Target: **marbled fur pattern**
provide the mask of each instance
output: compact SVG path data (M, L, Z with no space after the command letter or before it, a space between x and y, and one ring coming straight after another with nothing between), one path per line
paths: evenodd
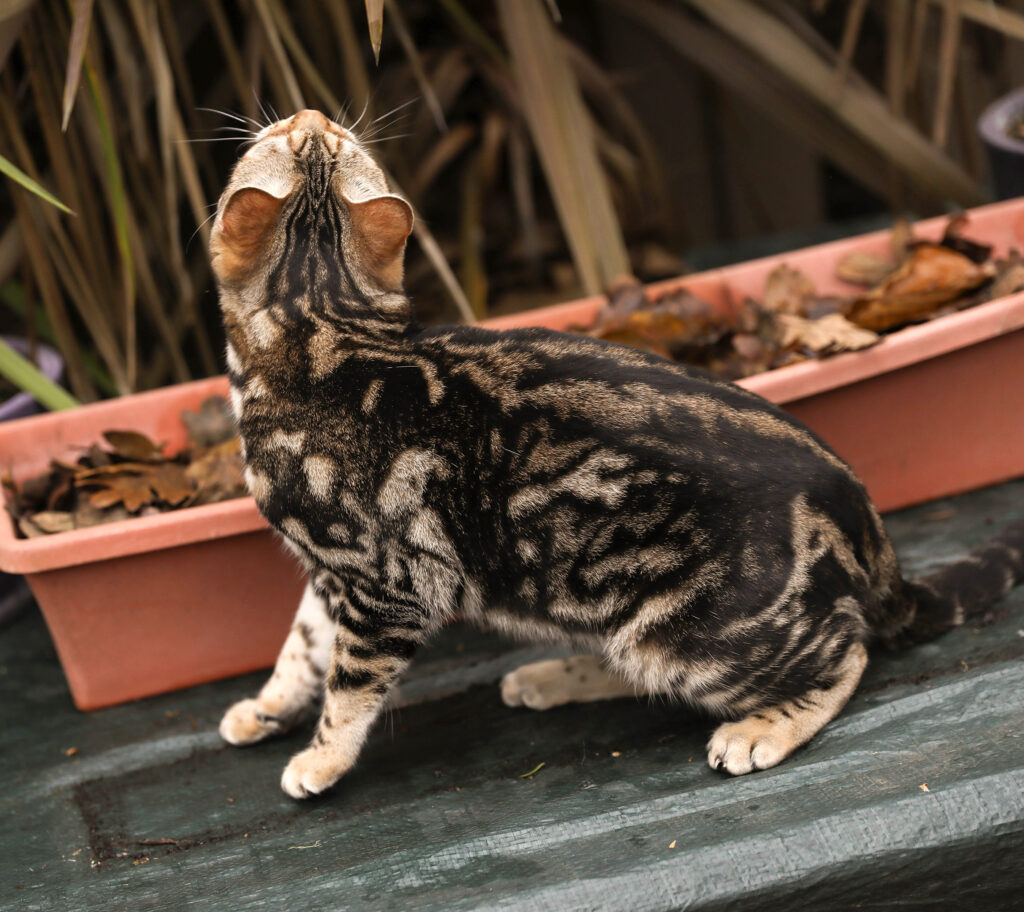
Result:
M804 426L764 400L733 385L632 349L539 329L496 333L472 327L418 328L401 289L401 257L413 216L354 137L316 112L303 112L268 129L237 167L218 209L212 246L229 342L228 362L251 490L262 512L309 569L310 585L273 677L257 698L231 708L220 729L231 743L249 743L287 728L318 695L315 679L322 670L324 705L313 743L290 762L281 784L295 798L321 792L349 770L384 700L420 644L455 614L520 636L573 643L600 656L518 671L502 682L505 702L538 706L640 693L676 696L728 720L709 742L710 764L738 774L776 764L838 714L862 676L868 641L942 632L975 610L929 584L905 584L878 514L849 468ZM986 554L981 570L1003 563L980 601L993 599L1021 577L1023 533L1012 529L998 554Z

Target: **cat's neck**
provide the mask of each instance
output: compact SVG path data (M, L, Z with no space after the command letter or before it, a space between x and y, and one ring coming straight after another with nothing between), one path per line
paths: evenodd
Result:
M270 301L260 306L244 306L240 301L233 308L229 300L224 308L224 321L229 344L229 367L233 374L275 376L306 374L314 379L324 376L354 351L384 349L393 352L402 345L412 323L411 303L403 294L385 293L370 299L334 302L330 307L313 308L296 301Z

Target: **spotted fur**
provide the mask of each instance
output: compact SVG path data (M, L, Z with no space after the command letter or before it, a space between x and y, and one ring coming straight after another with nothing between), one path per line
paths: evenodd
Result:
M281 784L295 798L324 791L350 768L389 691L424 640L456 614L520 636L578 644L594 657L520 670L502 683L506 703L540 708L570 701L643 693L673 695L727 719L708 744L710 764L736 774L777 764L837 714L858 684L872 637L894 642L930 636L956 625L1022 579L1024 531L1019 528L932 581L905 583L879 516L852 471L805 426L759 397L709 375L624 347L536 328L498 333L474 327L419 328L401 288L402 255L413 217L354 135L310 110L267 128L238 165L220 202L211 244L228 338L228 364L251 490L261 510L309 570L309 587L273 676L257 698L232 707L220 728L227 741L243 745L288 728L322 691L324 705L312 744L289 763Z

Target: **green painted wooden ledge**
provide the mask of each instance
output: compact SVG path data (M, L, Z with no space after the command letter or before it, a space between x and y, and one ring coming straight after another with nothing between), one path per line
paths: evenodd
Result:
M901 905L916 909L1020 909L1024 870L1024 590L1017 589L986 621L901 655L875 655L864 685L841 718L784 766L735 780L708 770L702 754L710 723L678 707L628 700L536 713L502 707L495 684L505 669L548 653L455 626L420 656L402 690L403 704L379 724L357 769L332 794L308 803L293 803L277 788L281 768L308 733L241 751L222 746L215 729L224 707L259 686L259 674L90 714L74 710L44 626L35 612L0 633L0 909L25 910L485 910L829 910ZM960 553L1010 519L1024 517L1024 481L891 515L887 522L907 567L919 571Z

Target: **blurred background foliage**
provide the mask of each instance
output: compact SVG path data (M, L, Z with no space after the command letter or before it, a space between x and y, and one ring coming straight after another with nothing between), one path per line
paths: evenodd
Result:
M407 268L407 284L422 320L466 320L602 290L624 272L655 279L684 269L684 254L717 243L890 210L929 214L986 200L986 164L973 127L982 106L1024 81L1024 12L1015 5L962 0L168 0L0 0L0 163L8 177L0 186L0 326L56 345L66 359L69 388L84 401L221 371L221 328L206 249L212 209L244 139L270 119L312 106L354 124L421 215ZM40 198L40 188L55 196L73 215Z

